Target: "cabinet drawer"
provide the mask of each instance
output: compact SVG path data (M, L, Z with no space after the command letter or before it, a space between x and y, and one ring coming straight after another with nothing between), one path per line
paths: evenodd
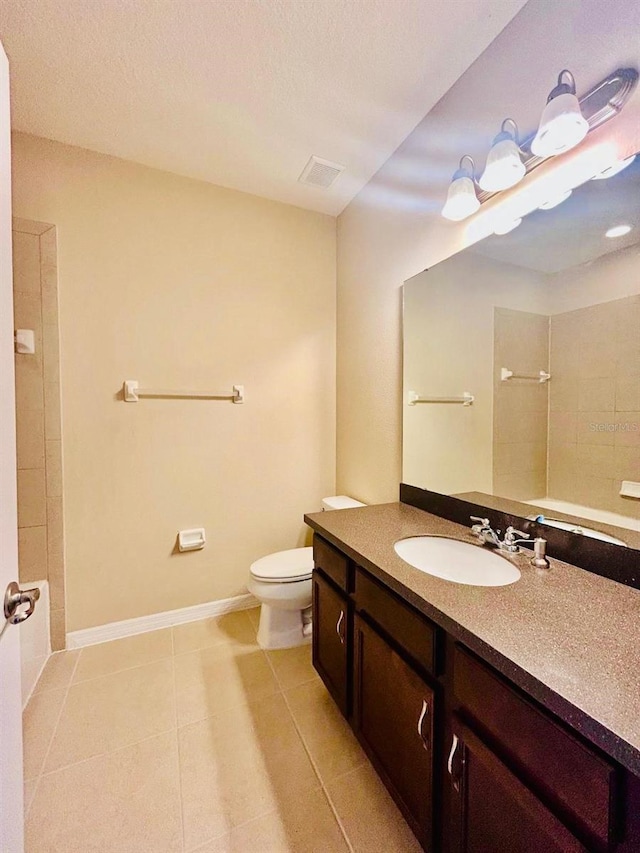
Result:
M615 810L618 776L616 767L571 733L550 715L530 702L489 667L461 648L456 646L454 657L454 693L466 716L473 718L490 738L494 746L531 787L537 791L575 831L588 841L590 849L607 851L617 831Z
M419 664L430 673L437 675L436 659L438 629L430 621L401 601L392 593L360 568L356 572L356 583L355 594L357 611L366 614L381 628Z
M348 572L349 562L347 557L331 545L316 534L314 534L313 545L313 554L315 566L320 569L340 588L345 591L349 591L348 579L349 581Z

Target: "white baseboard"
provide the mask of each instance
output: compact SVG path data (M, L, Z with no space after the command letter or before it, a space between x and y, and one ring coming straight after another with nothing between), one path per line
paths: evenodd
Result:
M226 599L218 600L176 610L158 613L71 632L66 635L66 649L75 649L116 639L152 631L171 626L222 615L230 612L258 607L259 603L250 593Z

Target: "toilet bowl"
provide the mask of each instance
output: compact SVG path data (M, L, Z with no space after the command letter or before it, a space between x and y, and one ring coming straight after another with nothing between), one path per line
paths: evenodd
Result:
M311 642L311 618L313 555L313 547L304 547L277 552L261 558L250 566L248 589L262 604L257 639L260 646L265 649L289 648ZM341 509L365 505L346 496L334 496L322 500L322 510Z

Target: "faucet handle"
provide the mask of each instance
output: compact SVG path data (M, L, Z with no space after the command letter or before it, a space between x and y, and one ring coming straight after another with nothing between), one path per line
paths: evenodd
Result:
M470 520L476 522L483 527L489 527L490 525L490 520L487 518L483 518L474 516L470 516Z
M505 542L513 544L517 538L521 539L526 540L531 538L529 534L523 532L516 529L512 526L508 526L505 535Z

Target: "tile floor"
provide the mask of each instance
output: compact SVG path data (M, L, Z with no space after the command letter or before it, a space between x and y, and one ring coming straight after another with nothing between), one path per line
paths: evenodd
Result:
M25 793L27 853L257 853L360 853L420 853L418 845L311 666L309 646L266 654L256 644L257 611L244 611L51 656L25 712Z

